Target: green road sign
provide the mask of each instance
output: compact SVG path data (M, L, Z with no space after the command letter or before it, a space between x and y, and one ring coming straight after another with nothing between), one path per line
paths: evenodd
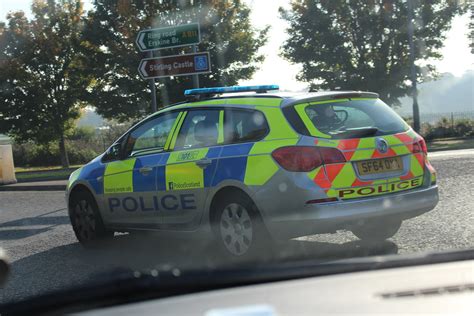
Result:
M200 43L200 31L199 22L162 28L151 29L140 31L137 37L136 43L141 52L184 46L188 46Z

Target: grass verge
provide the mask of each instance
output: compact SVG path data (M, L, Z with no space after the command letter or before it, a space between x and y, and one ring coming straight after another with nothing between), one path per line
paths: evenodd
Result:
M63 166L40 166L38 167L17 167L15 168L15 172L27 172L41 171L65 170L69 170L66 168L61 167ZM69 169L76 169L82 166L83 165L71 165Z
M474 138L467 138L463 139L440 139L432 141L427 143L428 151L432 152L437 151L450 150L465 149L469 149L474 148Z
M71 166L71 168L54 167L38 168L16 168L16 177L18 182L46 181L51 180L63 180L68 179L72 172L80 167L80 165L76 166Z

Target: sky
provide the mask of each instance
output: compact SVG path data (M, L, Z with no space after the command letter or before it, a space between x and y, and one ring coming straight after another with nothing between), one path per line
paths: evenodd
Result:
M278 9L280 7L288 8L289 4L289 0L273 0L269 1L255 0L244 0L252 9L252 23L258 28L262 28L269 24L271 25L268 43L260 49L266 58L259 71L256 72L251 80L243 81L239 84L279 84L281 90L294 91L304 90L307 84L296 81L296 76L300 68L298 65L293 65L288 62L279 56L279 49L285 38L286 23L279 18ZM460 78L466 71L474 70L474 54L470 53L469 42L467 37L469 18L469 14L454 18L451 30L447 34L447 38L445 42L445 47L441 50L443 57L441 60L433 62L441 73L448 72ZM7 13L13 10L22 10L29 13L29 8L32 0L0 0L0 19L4 20ZM86 10L91 8L91 0L84 0Z

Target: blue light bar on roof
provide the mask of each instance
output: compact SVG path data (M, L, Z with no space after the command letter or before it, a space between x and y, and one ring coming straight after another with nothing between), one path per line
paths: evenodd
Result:
M203 88L185 90L184 96L199 95L207 95L227 93L246 92L265 92L271 90L279 90L279 85L258 85L254 86L237 86L225 87Z

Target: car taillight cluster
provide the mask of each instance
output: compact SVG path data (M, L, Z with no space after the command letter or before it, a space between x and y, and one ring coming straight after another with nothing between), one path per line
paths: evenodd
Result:
M418 137L414 143L413 142L413 147L412 152L415 153L421 153L427 154L427 148L425 140L420 136L418 136Z
M283 168L289 171L306 172L313 170L318 167L325 164L340 163L347 162L341 151L336 148L307 146L288 146L279 148L272 152L272 156Z

